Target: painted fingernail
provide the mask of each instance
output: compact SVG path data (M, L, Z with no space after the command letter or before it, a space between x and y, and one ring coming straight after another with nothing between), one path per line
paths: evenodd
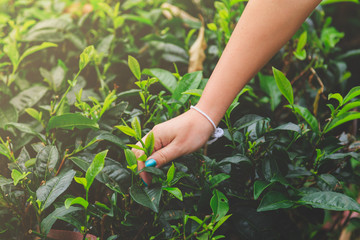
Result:
M156 159L150 159L145 162L145 167L155 167L157 164L155 160Z
M149 185L142 179L141 179L145 186L147 187Z

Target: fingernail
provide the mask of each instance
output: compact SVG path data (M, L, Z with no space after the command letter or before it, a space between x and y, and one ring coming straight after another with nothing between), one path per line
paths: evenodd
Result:
M155 160L156 159L150 159L145 162L145 167L155 167L157 164Z
M147 187L149 185L142 179L141 179L145 186Z

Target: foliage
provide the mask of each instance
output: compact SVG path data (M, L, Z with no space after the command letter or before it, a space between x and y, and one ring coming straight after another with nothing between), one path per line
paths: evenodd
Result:
M162 168L146 167L138 171L137 162L146 160L154 150L154 136L150 130L155 125L181 114L198 101L210 73L228 41L237 20L243 12L246 2L239 0L203 1L200 5L194 1L114 1L14 1L2 0L0 7L0 71L0 218L4 224L0 228L0 239L45 239L51 229L75 229L85 236L88 232L102 239L217 239L238 236L243 239L335 239L347 225L354 231L359 230L358 217L351 217L352 212L360 213L359 196L359 142L356 137L356 131L349 128L360 116L356 109L360 106L360 88L356 86L348 90L347 85L351 77L346 60L360 52L355 50L346 52L337 45L345 35L336 29L326 9L340 0L324 1L306 21L295 35L270 62L239 94L227 111L221 124L225 132L225 137L195 153L181 158ZM202 71L188 72L191 49L198 39L206 39L206 58ZM138 176L143 171L153 174L152 185L146 186ZM131 148L142 150L143 156L135 156ZM338 224L347 210L351 212L342 224ZM203 19L196 19L197 13L202 13ZM196 64L203 65L200 56Z

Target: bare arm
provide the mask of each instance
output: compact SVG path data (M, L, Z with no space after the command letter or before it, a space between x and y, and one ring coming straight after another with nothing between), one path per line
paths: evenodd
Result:
M233 33L216 67L213 72L209 81L197 106L209 115L213 119L215 123L219 123L225 112L235 97L246 84L269 60L293 35L321 0L250 0Z
M250 0L229 41L217 65L212 74L200 100L197 107L207 114L217 125L229 106L238 93L244 86L260 69L291 37L301 25L306 18L322 0ZM152 131L155 137L155 150L153 154L147 162L158 167L182 155L195 151L205 144L207 140L214 130L213 127L207 119L195 110L192 109L173 119L155 126ZM150 183L151 178L149 174L144 172L140 175L146 183ZM132 149L138 157L143 154L140 150ZM138 162L138 169L144 168L144 162Z

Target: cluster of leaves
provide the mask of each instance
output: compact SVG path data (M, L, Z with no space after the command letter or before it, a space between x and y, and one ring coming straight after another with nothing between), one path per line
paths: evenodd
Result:
M343 89L350 75L343 60L352 54L343 52L335 46L344 35L331 26L331 20L320 6L285 47L237 97L226 113L222 124L225 131L225 138L197 153L184 157L161 169L150 167L137 171L137 162L146 160L153 152L154 136L150 131L151 127L176 116L197 102L207 81L203 76L213 68L245 6L242 0L203 1L210 9L201 9L195 2L188 6L182 2L170 4L163 0L147 1L99 1L95 0L74 2L65 0L27 2L0 0L0 7L9 6L0 16L0 181L0 219L4 224L0 228L0 237L6 239L46 238L51 229L75 229L85 237L90 233L104 239L215 239L239 236L245 239L294 238L294 231L299 238L314 239L337 234L320 227L334 211L360 212L360 207L357 202L359 178L359 142L347 130L347 123L360 118L360 114L353 110L359 106L360 87L355 87L346 94L342 92L329 94L327 108L321 98L324 94L324 85L331 90L340 84ZM151 173L153 178L151 186L145 186L138 176L142 170ZM198 9L208 23L206 29L202 19L196 19L180 8L191 10ZM237 108L239 100L245 105L252 104L254 111L250 114ZM349 216L343 227L350 221L355 229L358 219ZM136 156L129 148L137 148L145 153L141 156ZM206 53L204 72L198 71L203 62L202 52ZM282 95L290 104L282 108ZM320 90L314 89L313 78L317 80ZM282 65L281 71L270 66ZM337 1L323 1L323 6ZM270 113L260 117L255 112ZM347 132L339 136L339 128ZM293 77L291 82L284 76Z

